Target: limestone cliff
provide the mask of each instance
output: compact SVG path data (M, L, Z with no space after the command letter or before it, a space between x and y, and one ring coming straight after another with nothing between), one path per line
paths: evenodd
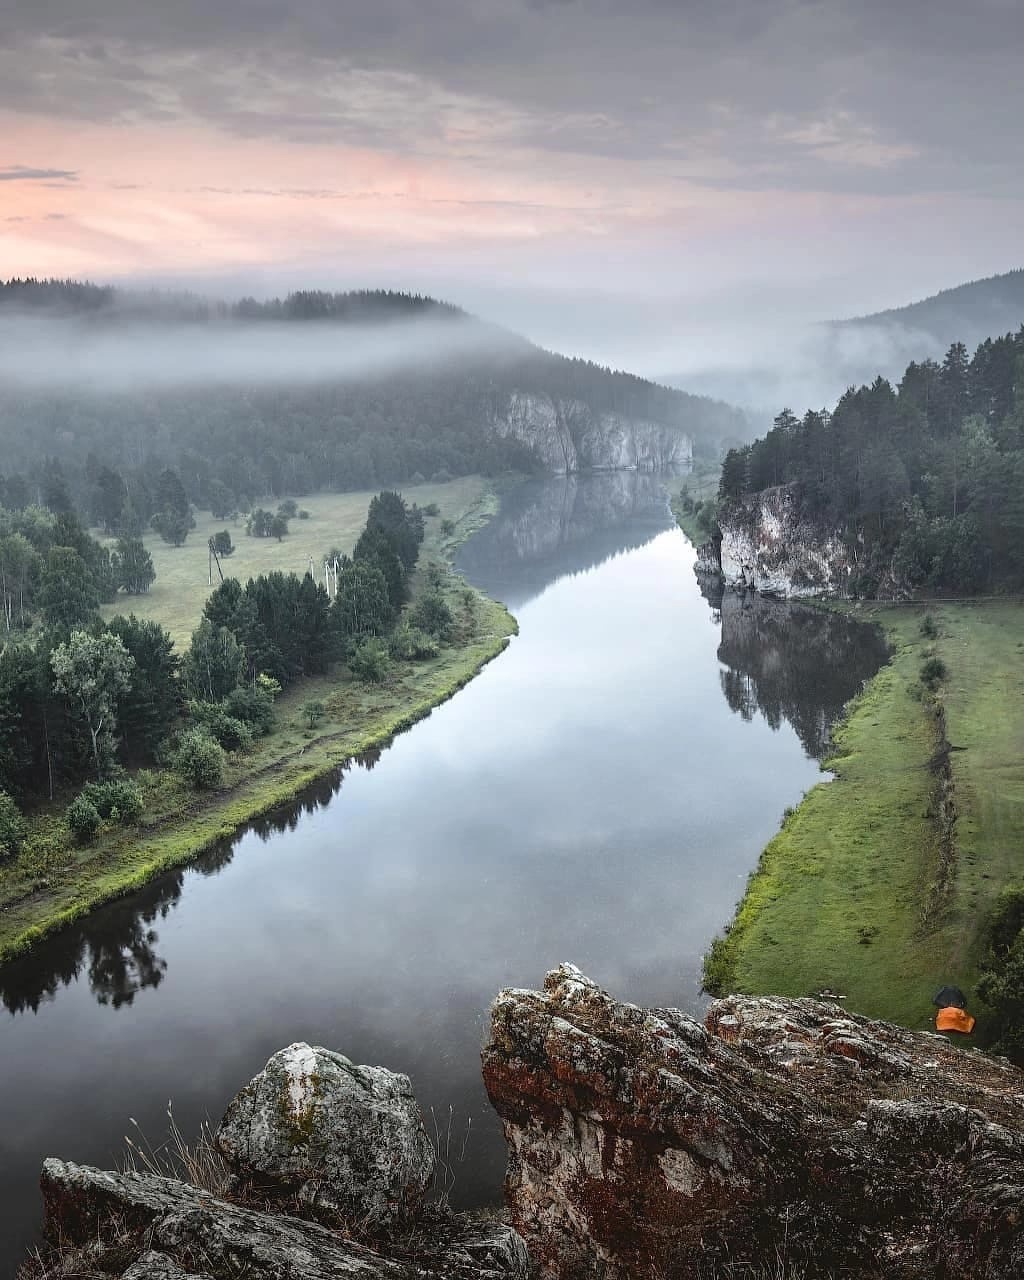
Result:
M615 999L570 965L549 973L542 992L509 989L498 996L483 1057L484 1079L510 1145L505 1195L512 1218L542 1275L560 1280L626 1280L751 1275L852 1276L1007 1280L1024 1275L1024 1075L1004 1062L954 1048L943 1039L848 1014L837 1002L730 997L711 1005L704 1026L676 1010L644 1009Z
M719 515L720 538L716 558L726 585L787 597L825 595L848 596L850 580L857 570L856 558L835 530L824 529L804 516L792 488L776 487L726 505Z
M680 428L649 420L611 412L597 412L582 400L557 397L535 392L513 392L492 418L491 428L499 435L516 439L535 451L546 470L559 474L601 470L657 471L692 461L693 445L691 437Z

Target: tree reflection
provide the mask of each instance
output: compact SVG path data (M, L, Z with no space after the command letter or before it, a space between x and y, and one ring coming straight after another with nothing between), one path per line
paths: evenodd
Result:
M758 713L776 730L786 721L792 725L809 756L820 759L829 753L832 727L840 717L846 704L887 660L888 652L880 630L835 613L812 609L796 603L771 600L752 592L715 591L700 584L710 603L717 598L723 634L717 657L728 668L721 673L721 689L730 708L749 721Z

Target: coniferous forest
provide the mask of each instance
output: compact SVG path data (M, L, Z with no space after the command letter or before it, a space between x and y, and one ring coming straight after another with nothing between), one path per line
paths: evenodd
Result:
M785 409L763 439L725 455L719 498L725 504L773 486L793 485L802 515L824 529L836 529L861 545L863 570L855 586L857 594L872 596L886 574L912 587L963 595L1019 587L1024 583L1024 332L981 342L972 357L962 342L953 344L942 361L910 363L897 387L880 377L869 386L849 389L832 411L809 411L801 418Z

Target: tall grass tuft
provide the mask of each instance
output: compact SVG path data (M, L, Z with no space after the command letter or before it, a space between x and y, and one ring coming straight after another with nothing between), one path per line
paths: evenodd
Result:
M171 1101L167 1105L168 1135L164 1142L154 1147L134 1118L129 1118L137 1136L126 1135L122 1171L127 1173L144 1174L184 1181L220 1197L226 1193L231 1179L230 1169L216 1146L209 1119L202 1121L196 1141L188 1143L173 1116Z

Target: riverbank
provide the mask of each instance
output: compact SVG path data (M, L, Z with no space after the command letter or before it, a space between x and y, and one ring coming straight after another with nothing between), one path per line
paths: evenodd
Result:
M670 507L679 526L689 539L698 547L710 537L710 529L697 517L700 503L714 502L717 498L721 469L721 463L707 460L696 460L693 465L693 470L684 480L679 490L670 495ZM689 503L684 500L684 495L690 499Z
M1024 686L1020 676L1024 639L1024 604L1008 602L848 607L857 617L883 626L893 647L893 658L853 703L834 735L835 752L823 765L834 777L810 790L765 850L728 933L715 943L705 962L705 979L710 990L806 995L826 988L845 996L849 1009L920 1028L930 1025L932 994L946 981L971 990L976 980L985 924L999 891L1024 875L1019 853L1024 837ZM922 666L933 658L946 670L932 691L922 681Z
M459 510L451 509L430 520L420 559L422 568L433 559L448 567L443 588L460 628L462 644L444 647L436 658L420 662L396 662L386 685L366 685L353 680L341 664L328 676L300 682L276 701L277 729L246 752L229 755L222 786L210 792L194 792L169 770L142 770L135 777L144 799L144 816L137 828L105 830L92 845L81 847L70 843L61 805L34 813L23 852L0 873L0 962L22 952L46 935L98 906L137 889L164 870L187 862L220 840L233 836L245 823L290 800L312 782L360 754L383 745L459 691L507 646L517 624L505 607L470 587L450 569L453 551L495 513L499 502L494 492L477 493ZM305 722L300 709L309 699L323 700L327 712L314 730ZM421 569L412 589L419 590Z

